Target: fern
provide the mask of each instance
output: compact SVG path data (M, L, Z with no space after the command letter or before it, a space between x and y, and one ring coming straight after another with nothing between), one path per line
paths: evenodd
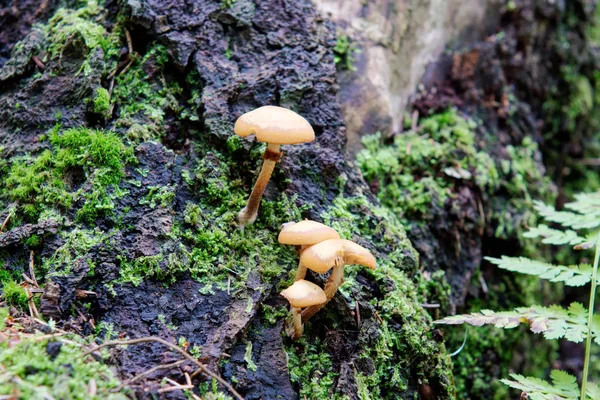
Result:
M530 324L530 330L534 333L542 333L546 339L550 340L563 338L576 343L582 342L586 338L588 329L586 321L587 317L587 310L579 303L572 303L567 309L554 305L549 307L535 306L517 308L513 311L506 311L498 312L487 310L469 314L451 316L434 322L438 324L461 324L465 323L476 326L493 325L498 328L510 329L516 327L522 323ZM600 344L600 316L595 316L592 328L592 335L595 343Z
M556 245L563 245L567 244L572 245L578 245L587 242L587 239L579 236L576 232L572 230L562 231L557 229L553 229L543 224L531 229L522 236L529 238L536 238L540 237L544 238L541 243Z
M485 259L503 269L535 276L555 282L563 282L569 286L582 286L590 282L592 274L592 266L588 264L569 266L555 265L522 257L510 257L502 256L501 259L489 257L485 257Z
M568 286L582 286L591 282L590 296L588 310L581 303L572 303L567 310L559 306L534 306L517 308L513 311L505 311L497 312L489 310L463 315L450 316L435 322L439 324L461 324L465 323L477 326L490 325L507 329L514 328L523 323L528 324L532 332L543 334L546 339L565 339L577 343L586 340L584 362L581 385L578 389L576 378L562 371L552 371L550 383L540 379L513 374L510 379L502 379L503 383L513 388L522 390L532 400L549 399L600 399L600 390L598 386L587 381L589 372L591 345L592 341L600 345L600 317L593 315L596 289L598 282L598 267L600 263L600 192L576 195L574 201L565 205L565 211L560 211L539 201L534 202L534 208L546 221L559 225L551 227L544 224L531 228L524 236L528 238L542 238L542 243L554 245L568 245L579 251L596 247L593 266L586 264L567 266L551 264L522 257L485 258L490 262L505 270L532 275L554 282L561 282Z
M587 202L581 201L566 204L564 207L576 212L564 211L558 211L553 207L551 207L540 201L534 201L534 207L538 213L548 221L557 223L565 227L576 229L592 229L600 227L600 208L596 205L591 206L593 202L591 200ZM584 214L577 212L579 211L583 212L588 209L593 209L593 212L589 214ZM597 193L595 196L589 196L592 197L598 197Z
M501 382L513 388L521 390L528 395L528 398L532 400L552 400L573 399L579 397L579 388L575 377L563 371L557 370L553 370L550 375L551 382L547 382L538 378L526 377L516 374L510 374L511 379L502 379ZM587 398L592 399L600 399L600 389L595 385L588 385Z

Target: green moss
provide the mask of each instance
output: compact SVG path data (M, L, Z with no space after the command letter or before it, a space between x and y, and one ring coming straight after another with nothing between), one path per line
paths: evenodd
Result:
M100 87L95 90L95 95L93 101L93 110L95 113L104 115L107 114L110 108L110 95L106 89Z
M118 125L131 126L134 122L143 125L147 125L151 127L146 129L145 134L141 135L144 140L149 132L160 134L153 139L159 139L164 130L162 125L166 112L171 111L178 115L181 110L178 99L182 93L182 89L177 81L173 79L166 79L162 71L169 60L166 47L159 45L154 45L142 58L135 58L130 68L124 73L117 76L115 80L115 87L113 91L113 101L117 105L118 117ZM155 70L157 75L148 74L148 68ZM132 133L131 137L140 136L140 130L136 134Z
M89 268L93 268L93 261L89 254L90 251L93 247L101 245L107 241L107 235L98 230L76 229L61 234L64 241L63 245L57 249L55 253L49 258L44 260L42 270L46 273L50 271L52 275L60 275L65 276L69 274L76 263L87 261Z
M18 285L15 281L11 280L7 280L3 282L2 289L2 297L6 303L6 304L25 309L27 308L28 296L26 290L22 286Z
M475 122L460 116L454 108L421 120L418 130L414 132L410 130L396 136L390 145L382 144L380 134L363 138L365 149L358 154L357 160L365 178L376 190L381 203L392 210L409 229L413 224L424 224L433 217L432 210L440 209L457 195L457 188L462 184L475 184L482 194L484 199L492 202L492 225L497 226L496 236L506 238L515 233L515 229L521 232L533 216L529 211L533 199L546 199L552 192L550 181L540 172L536 162L537 144L527 137L519 146L507 146L508 158L496 163L491 157L487 148L479 149L475 142L475 129L479 126ZM506 215L515 216L517 220L507 220Z
M294 345L286 346L286 350L291 381L300 385L299 398L316 399L330 399L341 400L342 396L334 393L334 384L335 380L339 374L334 371L332 359L326 350L326 347L319 338L308 340L303 336Z
M360 51L356 46L344 32L338 30L336 39L336 43L333 50L334 52L334 61L340 68L352 71L356 71L356 68L354 66L354 57L355 53L359 53Z
M87 75L92 71L90 62L97 49L101 50L105 59L111 58L118 59L120 44L118 30L109 34L103 26L93 20L93 17L99 14L100 8L95 0L88 0L86 4L77 10L60 8L48 22L44 29L49 44L47 50L49 59L61 59L66 49L70 47L83 50L85 58L78 72Z
M175 197L174 187L168 186L148 186L148 193L145 198L140 201L140 204L146 204L153 208L155 208L158 204L164 208L168 207L173 201Z
M14 158L5 181L7 190L5 194L0 194L0 198L5 197L12 201L18 202L18 216L28 221L36 222L42 213L54 210L59 213L64 213L77 203L76 218L84 222L91 222L103 215L109 215L114 207L114 199L125 194L117 187L124 175L124 167L126 163L134 162L133 149L124 145L121 139L113 133L81 128L68 129L59 135L60 127L57 126L50 131L49 139L52 149L45 150L35 158L29 156ZM72 177L76 179L79 173L87 179L87 185L75 187Z
M262 304L263 317L269 324L274 325L278 320L283 319L289 315L289 310L285 307L281 307L277 308L266 304Z
M37 235L35 234L31 236L25 241L25 245L30 248L35 248L39 246L41 242L41 238Z
M162 253L154 256L144 256L129 260L119 256L121 262L120 269L120 273L121 277L118 283L126 283L128 282L138 286L145 280L149 278L153 278L159 280L170 278L166 281L175 282L175 276L169 276L161 269L160 264L163 260Z
M38 336L22 336L18 342L6 341L0 343L0 363L3 367L3 372L0 378L0 395L7 395L18 393L22 398L35 399L49 398L64 399L93 399L124 400L128 398L124 393L113 393L120 383L110 368L88 357L83 357L84 350L78 343L63 341L56 358L52 358L47 351L48 339L42 339ZM97 391L95 396L88 395L91 380L95 381Z
M246 346L245 355L244 359L246 363L248 370L255 372L257 371L257 367L255 363L253 362L252 357L252 352L253 346L252 342L249 341Z
M357 161L367 181L378 188L378 196L382 203L401 217L404 223L414 220L425 221L431 217L430 211L433 204L440 208L448 198L453 197L454 176L469 180L473 177L487 177L486 181L481 183L489 187L498 184L494 179L497 175L495 167L489 163L478 163L483 156L478 154L473 144L475 123L459 116L453 108L446 112L423 119L418 132L408 131L396 136L391 146L381 145L381 136L377 134L363 139L365 149L358 154Z

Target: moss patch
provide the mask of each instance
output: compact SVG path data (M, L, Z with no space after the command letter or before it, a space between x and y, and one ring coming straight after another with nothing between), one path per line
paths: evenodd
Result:
M128 398L123 391L114 391L121 384L109 367L88 357L82 357L85 351L81 341L76 335L69 335L66 341L44 338L40 335L28 335L13 336L11 340L0 342L0 365L4 366L0 379L0 395L14 395L18 393L18 397L31 399L46 398L66 399L70 400L97 399L124 400ZM4 329L8 315L7 308L0 308L0 329ZM97 389L95 395L90 395L89 390L93 380ZM14 327L10 334L14 335L14 329L19 327Z
M91 222L103 215L107 215L114 207L113 199L125 194L119 190L118 184L124 176L124 164L135 161L132 148L127 146L113 133L81 128L68 129L62 132L58 126L50 131L49 141L53 148L44 151L36 157L25 156L12 159L8 175L5 180L7 191L0 196L18 203L17 220L22 219L26 221L36 222L44 212L54 211L58 213L64 213L76 203L76 217L78 221Z
M491 199L493 212L492 217L497 225L496 236L506 238L514 234L514 227L524 228L532 215L529 211L533 199L545 198L550 191L550 182L538 170L535 161L537 145L526 137L519 146L507 146L508 156L498 163L489 156L490 148L479 148L475 141L475 131L478 127L477 123L462 116L453 108L421 120L416 131L407 131L395 136L393 143L389 145L382 144L380 134L363 138L365 149L358 154L357 161L366 179L377 194L383 205L390 208L409 228L413 224L423 224L430 220L432 207L441 208L446 201L456 196L456 187L462 184L476 185L485 199ZM506 193L499 202L495 203L494 194ZM518 216L519 220L506 220L507 211L512 215ZM490 139L490 146L495 143Z
M22 287L12 280L4 280L2 287L2 291L1 298L9 305L26 309L27 305L28 298L26 290Z

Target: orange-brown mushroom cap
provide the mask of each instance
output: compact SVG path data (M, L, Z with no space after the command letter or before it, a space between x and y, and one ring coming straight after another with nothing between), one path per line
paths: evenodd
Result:
M318 273L325 273L337 263L342 262L346 264L359 264L374 269L376 266L376 259L367 249L351 241L343 239L330 239L316 244L303 251L300 257L300 264Z
M316 221L308 220L304 220L299 222L284 224L278 237L278 243L290 245L313 245L329 239L339 239L340 236L334 229Z
M314 131L309 122L301 116L291 110L280 107L272 106L264 106L244 114L238 118L235 124L234 129L235 134L242 137L255 134L258 141L276 144L293 144L309 142L313 141L315 137Z
M298 280L291 286L281 292L280 294L287 299L293 308L302 308L325 303L327 299L325 292L320 287L313 283L305 280Z

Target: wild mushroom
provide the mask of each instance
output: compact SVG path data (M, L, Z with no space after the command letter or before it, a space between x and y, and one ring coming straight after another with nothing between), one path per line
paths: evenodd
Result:
M282 226L278 239L279 243L284 244L301 246L300 253L310 246L324 241L330 239L339 239L340 237L337 231L321 223L310 220L305 220L295 223L287 223ZM306 277L307 268L301 263L299 263L295 278L295 282Z
M256 218L261 199L276 164L282 156L279 145L286 144L295 144L313 141L315 136L313 129L306 119L292 111L284 108L272 106L264 106L242 115L236 122L234 128L234 133L242 138L255 133L257 141L269 143L262 159L264 159L261 171L252 191L247 204L240 212L238 216L239 225L243 228L245 224L252 223Z
M300 264L313 271L319 273L325 273L333 268L332 272L324 288L327 300L323 305L311 306L302 312L302 320L305 322L329 302L336 292L343 280L344 268L345 265L357 264L365 266L371 269L375 269L376 265L376 259L367 249L351 241L342 239L330 239L311 246L301 253L300 260Z
M302 336L303 328L301 313L301 309L305 307L315 306L320 304L324 304L327 300L325 293L320 287L313 283L305 280L298 280L291 286L279 293L288 300L292 308L293 324L293 330L289 333L293 340L297 340Z

